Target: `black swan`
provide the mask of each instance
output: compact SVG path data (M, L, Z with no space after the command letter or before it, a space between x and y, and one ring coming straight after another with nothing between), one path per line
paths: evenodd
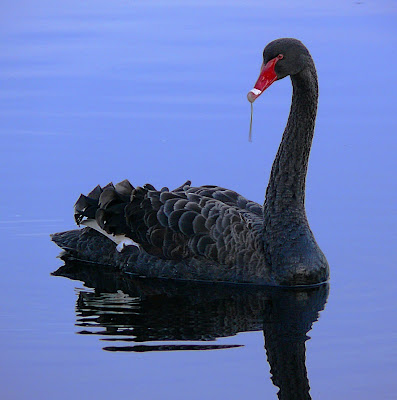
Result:
M54 234L51 239L64 250L61 257L112 266L127 272L141 276L172 279L216 281L287 286L314 285L327 281L329 277L329 266L310 229L305 212L305 184L310 150L314 131L318 97L318 85L315 65L307 48L298 40L290 38L273 40L264 48L262 68L256 84L247 97L251 103L258 97L274 82L289 75L293 86L292 104L287 124L272 169L263 207L246 199L234 191L216 186L192 187L190 180L172 191L165 187L158 191L150 184L135 188L126 180L115 185L111 183L103 188L97 186L87 196L81 195L75 205L75 221L87 228Z

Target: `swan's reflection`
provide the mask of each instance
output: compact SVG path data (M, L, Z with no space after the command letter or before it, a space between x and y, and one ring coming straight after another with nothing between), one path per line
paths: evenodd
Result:
M314 288L298 289L285 289L255 286L208 284L142 279L133 278L93 266L72 263L62 267L53 274L83 281L87 287L95 288L94 292L80 291L77 303L77 326L81 327L80 334L93 334L102 336L102 340L112 342L113 346L103 347L108 351L136 351L204 350L239 347L239 344L229 345L199 344L181 344L182 341L212 341L220 337L233 336L240 332L263 330L268 361L270 365L273 383L280 388L278 395L279 399L310 399L309 386L305 362L305 343L309 338L307 334L323 309L328 296L329 286L325 284ZM143 342L166 342L178 341L178 344L147 345Z

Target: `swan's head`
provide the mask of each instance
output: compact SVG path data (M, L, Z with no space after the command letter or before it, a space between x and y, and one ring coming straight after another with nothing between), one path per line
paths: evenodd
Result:
M253 88L247 95L248 100L252 103L274 82L287 76L297 74L313 63L312 59L308 50L299 40L291 38L282 38L270 42L265 48L263 54L263 63L261 67L261 71L258 79Z

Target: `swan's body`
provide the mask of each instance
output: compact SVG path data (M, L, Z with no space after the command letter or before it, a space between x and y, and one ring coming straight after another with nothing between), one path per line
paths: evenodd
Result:
M305 46L295 39L279 39L272 42L265 48L262 72L254 89L249 94L248 98L252 102L274 81L290 74L293 87L293 96L290 114L277 155L273 164L264 206L247 200L236 192L215 186L191 187L189 181L171 192L167 187L159 191L149 184L135 189L127 180L115 185L110 184L103 189L98 186L87 196L81 196L75 206L75 221L92 227L84 230L55 234L52 239L71 256L88 261L104 264L110 264L127 271L141 275L155 277L282 285L304 285L321 283L328 279L329 267L310 230L305 211L305 181L316 116L318 92L317 77L313 61ZM127 239L140 246L122 248ZM109 238L119 246L118 251Z

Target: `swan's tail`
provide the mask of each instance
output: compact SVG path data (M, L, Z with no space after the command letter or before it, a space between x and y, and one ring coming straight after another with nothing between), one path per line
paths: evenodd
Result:
M60 247L63 251L58 257L64 260L76 260L93 263L107 265L114 265L114 259L117 253L116 246L113 241L109 240L103 235L94 230L89 228L79 229L57 233L51 235L51 240Z
M51 236L51 240L60 247L63 251L58 257L66 262L75 261L104 266L108 266L114 269L136 274L141 275L146 275L151 272L147 270L149 265L157 265L153 257L141 251L135 246L130 246L123 248L121 252L117 251L117 248L114 242L96 230L89 228L84 228L64 232L56 233Z

